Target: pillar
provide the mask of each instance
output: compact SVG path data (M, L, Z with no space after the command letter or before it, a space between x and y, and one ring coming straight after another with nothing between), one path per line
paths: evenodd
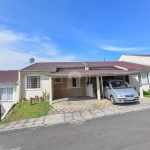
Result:
M50 96L49 99L51 105L52 103L53 95L53 91L52 87L53 89L52 83L52 79L53 78L49 77L50 83Z
M143 98L143 91L141 78L141 74L138 74L139 86L140 98Z
M97 89L97 99L100 100L101 100L100 95L100 87L99 76L96 76Z

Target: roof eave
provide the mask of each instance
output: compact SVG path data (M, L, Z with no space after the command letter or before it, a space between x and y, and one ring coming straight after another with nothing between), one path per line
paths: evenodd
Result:
M0 83L0 85L7 85L5 84L13 85L17 85L19 83L17 82L6 82L4 83Z

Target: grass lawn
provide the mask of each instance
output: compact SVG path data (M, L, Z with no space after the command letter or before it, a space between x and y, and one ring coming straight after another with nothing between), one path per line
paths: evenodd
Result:
M19 106L17 103L16 106L18 105L18 107L15 107L12 109L12 114L7 118L0 123L6 123L19 120L27 119L32 118L36 118L41 117L47 115L49 111L52 107L49 103L48 101L33 101L32 107L31 105L30 107L29 102L23 102L19 103Z
M143 92L144 96L145 97L146 97L150 98L150 91L145 91Z

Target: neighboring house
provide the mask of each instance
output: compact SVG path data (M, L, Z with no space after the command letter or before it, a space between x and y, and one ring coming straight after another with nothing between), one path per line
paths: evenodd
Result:
M14 104L14 103L18 102L19 96L18 98L19 91L18 76L18 71L16 70L11 70L7 71L0 71L0 99L2 111L2 113L10 107L10 105Z
M146 65L150 66L150 55L121 55L121 56L118 61L124 61L134 63L145 65ZM142 87L144 91L146 91L150 90L150 75L149 71L144 71L146 72L141 73ZM137 89L138 89L138 76L136 75L130 75L129 78L130 83Z
M141 73L146 72L150 72L150 66L142 65L133 63L125 62L116 62L49 62L35 63L29 66L18 71L19 75L18 75L16 70L15 79L10 83L7 81L0 80L0 82L2 88L3 88L5 84L6 89L11 83L11 85L16 93L15 94L14 102L20 101L24 98L28 99L35 96L42 97L42 91L47 91L50 95L50 103L51 105L54 99L60 98L71 97L88 96L93 97L93 92L92 83L96 82L97 92L97 100L101 100L103 93L103 80L108 79L112 79L116 78L123 79L129 82L129 75L138 75L139 79L141 79ZM143 98L143 93L141 84L141 80L139 80L138 91ZM11 76L5 76L5 75L1 78L11 78ZM3 103L7 103L7 99L5 100L1 99L1 100L6 102ZM4 97L2 92L0 97ZM1 71L5 73L8 71ZM132 81L130 84L132 85Z

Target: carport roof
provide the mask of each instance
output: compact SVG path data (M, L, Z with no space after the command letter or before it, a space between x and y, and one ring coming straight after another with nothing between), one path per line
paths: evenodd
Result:
M0 84L3 83L16 83L18 80L18 70L0 70Z

